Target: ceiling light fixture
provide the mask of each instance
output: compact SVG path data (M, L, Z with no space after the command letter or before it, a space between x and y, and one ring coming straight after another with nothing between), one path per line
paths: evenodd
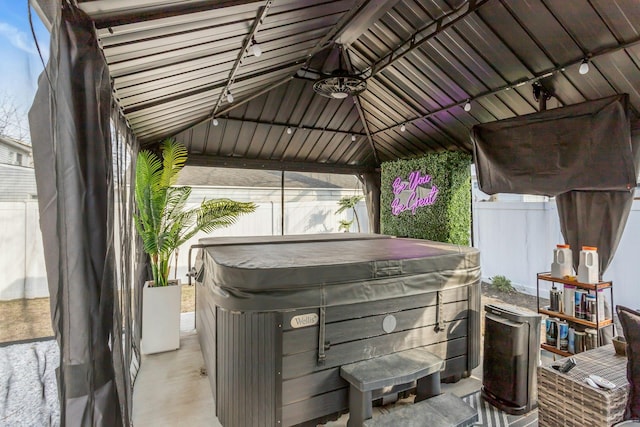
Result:
M217 119L215 118L214 117L212 124L213 122L213 126L218 126L219 123Z
M228 103L230 103L230 104L234 102L234 98L231 92L228 89L226 98Z
M252 40L252 48L253 54L255 57L259 57L262 55L262 51L259 45L256 41L254 37Z
M291 134L292 132L292 128L290 127L288 127L286 131L288 133L286 134Z
M316 93L329 98L338 99L343 99L350 95L355 97L367 89L366 81L356 75L350 74L347 70L343 69L342 63L343 47L339 46L337 52L339 58L338 63L338 69L334 70L329 77L320 78L314 82L313 89Z
M469 112L471 109L471 104L469 100L465 103L464 107L464 111L466 112Z
M406 130L406 125L403 123L400 128L400 131L403 132Z
M579 68L579 73L582 75L584 75L588 73L589 71L589 59L587 58L585 58L582 62Z

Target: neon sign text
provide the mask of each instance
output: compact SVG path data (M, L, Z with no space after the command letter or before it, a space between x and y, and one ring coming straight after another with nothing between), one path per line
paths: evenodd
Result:
M396 177L392 184L394 196L394 198L391 204L392 214L397 216L402 212L410 209L414 216L417 209L422 207L431 205L435 203L438 192L438 187L431 182L432 176L427 174L423 175L418 171L414 171L409 174L407 181L400 177Z

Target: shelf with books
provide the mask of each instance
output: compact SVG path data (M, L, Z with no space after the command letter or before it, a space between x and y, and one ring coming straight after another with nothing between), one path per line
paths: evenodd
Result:
M537 273L537 302L538 312L550 317L551 323L555 322L555 326L551 325L546 327L555 328L553 332L547 331L547 343L540 345L543 349L565 357L574 353L567 351L571 349L577 352L587 349L596 348L599 344L601 330L613 324L611 312L613 305L613 283L609 281L601 281L597 283L581 283L571 277L560 278L551 276L549 272ZM548 307L540 307L540 300L541 282L551 283L550 297L552 304ZM582 335L578 342L580 349L575 348L575 335ZM606 297L602 292L609 289L609 303L606 302ZM565 299L563 293L569 291L573 294ZM556 288L556 284L562 284L561 289ZM575 296L579 291L579 301ZM589 338L582 334L590 334ZM555 295L551 295L551 289Z

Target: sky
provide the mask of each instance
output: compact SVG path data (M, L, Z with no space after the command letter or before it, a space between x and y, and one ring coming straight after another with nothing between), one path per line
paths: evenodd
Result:
M26 116L33 100L37 87L37 80L44 67L38 54L29 24L28 7L28 0L0 0L0 101L9 100L15 104L26 123ZM49 44L49 34L36 13L32 8L32 21L39 45L45 60L48 60Z

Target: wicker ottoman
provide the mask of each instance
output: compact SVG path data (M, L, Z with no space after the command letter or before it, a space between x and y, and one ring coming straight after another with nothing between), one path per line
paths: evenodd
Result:
M539 426L557 427L561 426L578 427L608 427L615 423L622 421L629 391L629 386L626 376L626 370L627 358L616 354L612 345L608 345L574 355L577 365L565 375L548 366L542 366L538 368L538 384ZM595 389L583 381L590 374L596 374L614 383L617 387L613 390ZM561 359L553 363L562 363L565 359Z

